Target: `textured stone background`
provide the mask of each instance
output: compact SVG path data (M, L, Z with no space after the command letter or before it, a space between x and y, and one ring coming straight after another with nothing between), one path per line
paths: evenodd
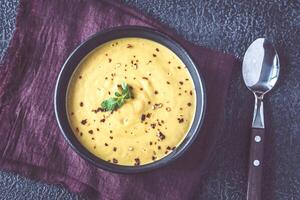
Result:
M300 199L300 0L294 0L225 0L208 0L204 1L194 0L185 1L181 0L168 1L156 0L123 0L123 2L144 12L176 30L180 35L197 44L233 54L241 59L248 45L258 37L266 37L273 42L280 53L282 66L279 83L272 93L266 96L265 107L267 130L263 190L263 200L293 200ZM248 133L238 133L238 129L235 125L235 121L244 120L251 114L253 103L252 95L247 90L243 84L241 74L241 69L237 69L233 74L230 92L227 100L226 125L216 146L211 165L203 179L197 195L195 193L195 199L219 200L236 200L245 199L248 146ZM0 199L82 199L58 186L52 186L44 183L32 181L15 174L0 171ZM0 59L8 45L14 29L16 10L18 6L18 0L0 0ZM238 136L242 142L236 143Z

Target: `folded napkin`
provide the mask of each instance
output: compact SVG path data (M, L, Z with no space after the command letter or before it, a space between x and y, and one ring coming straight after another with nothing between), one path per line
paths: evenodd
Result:
M99 0L79 1L56 0L48 1L31 0L31 1L21 0L17 18L16 30L0 67L0 169L13 171L27 177L38 180L43 180L49 183L62 184L71 191L92 199L191 199L198 189L200 180L204 173L204 169L209 165L209 156L213 149L216 140L223 126L225 100L229 84L232 68L240 64L234 57L194 45L177 37L171 30L129 8L115 1L103 1ZM53 105L54 87L59 72L65 60L74 48L93 34L108 28L123 25L138 25L151 27L167 34L183 45L195 60L205 80L207 96L207 108L204 123L199 136L188 151L179 159L167 166L147 173L128 175L111 173L96 168L77 155L68 145L61 134L55 119Z

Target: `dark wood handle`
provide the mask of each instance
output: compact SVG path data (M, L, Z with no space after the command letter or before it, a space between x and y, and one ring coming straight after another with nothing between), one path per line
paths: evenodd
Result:
M264 145L264 135L265 129L252 128L251 138L250 145L249 167L248 172L248 179L247 196L247 200L261 200L261 191L262 173Z

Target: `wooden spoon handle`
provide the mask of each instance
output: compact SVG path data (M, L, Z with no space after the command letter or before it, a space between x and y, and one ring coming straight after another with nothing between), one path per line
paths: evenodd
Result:
M247 196L247 200L261 200L261 191L262 173L264 145L263 146L264 140L264 135L265 129L261 128L252 128L250 146L249 166L248 173L248 179Z

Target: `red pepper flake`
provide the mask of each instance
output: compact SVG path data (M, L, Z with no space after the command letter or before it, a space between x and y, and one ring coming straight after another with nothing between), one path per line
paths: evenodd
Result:
M169 151L165 151L165 154L169 153L167 152Z
M158 146L158 150L162 149L161 148L161 146Z
M117 147L113 147L113 151L116 152L117 151Z
M170 82L168 81L165 82L168 84L170 84Z
M102 112L106 111L100 107L96 108L98 109L92 110L92 112L97 113L101 111Z
M158 52L159 52L159 49L158 48L154 49Z
M93 134L93 130L89 130L88 133Z
M105 77L105 80L109 79L107 78L109 77Z
M137 166L141 165L140 164L140 159L139 158L135 158L134 161L135 161L134 165Z
M179 69L181 69L181 67L179 66L176 67Z
M151 101L148 101L149 106L151 103Z
M148 78L146 77L142 77L142 79L148 80Z
M183 82L181 81L178 82L180 83L178 84L183 85Z
M82 79L82 76L80 74L79 79Z
M83 107L84 106L83 102L80 102L80 107Z
M191 97L193 94L192 89L190 92Z
M146 115L144 114L142 114L141 117L141 122L142 122L146 119Z
M165 139L165 135L161 132L159 131L157 135L159 138L159 139L164 140Z
M114 164L117 164L118 162L119 161L115 158L112 159L112 160Z
M169 146L168 145L166 149L168 150L171 150L171 147Z
M145 116L148 118L152 117L151 116L151 113L149 113Z
M74 115L74 112L71 112L71 115Z
M100 131L100 129L98 128L95 129L98 131Z
M141 91L143 91L143 88L140 88Z
M112 92L108 91L108 94L111 95L111 93Z
M157 124L153 123L149 125L154 129L155 129L156 125Z
M177 119L179 123L183 123L184 121L184 119L182 118L177 118Z
M110 58L108 60L110 64L112 61L112 59Z
M157 57L157 55L155 54L153 54L153 57Z
M162 126L162 125L158 119L157 121L158 125L161 126Z
M105 118L104 118L99 121L103 123L105 122Z
M190 102L186 104L189 106L189 108L192 104Z
M171 64L171 61L168 61L168 64Z
M151 140L149 143L151 146L153 144Z
M84 125L87 123L87 119L85 119L81 121L81 124Z
M93 137L90 139L94 140L96 138Z
M108 137L112 140L113 138L113 136Z
M103 145L108 146L108 144L106 143Z
M156 91L155 89L154 94L157 95L158 93L157 89Z
M156 160L156 157L154 156L152 156L152 160Z
M131 44L127 44L127 48L133 48L133 45Z

